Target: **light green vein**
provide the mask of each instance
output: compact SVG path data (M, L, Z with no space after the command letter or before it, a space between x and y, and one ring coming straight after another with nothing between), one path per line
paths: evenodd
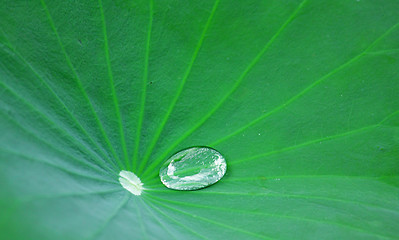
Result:
M186 82L190 74L195 61L199 53L205 38L207 32L214 16L220 0L216 0L203 30L194 52L186 70L179 87L164 117L147 150L145 154L138 170L139 174L142 172L148 160L151 155L156 144L166 124L184 88ZM156 164L152 164L152 166L156 166Z
M260 154L255 155L245 159L230 161L229 164L232 165L239 164L260 158L265 157L272 156L272 155L284 153L292 150L299 149L303 147L317 143L328 141L357 134L367 131L369 131L379 127L383 125L384 121L385 122L396 115L399 114L399 110L390 114L378 123L376 124L357 129L322 138L312 140L299 144L279 149L280 150L275 150ZM150 176L153 177L157 174L154 174Z
M309 145L326 141L334 140L335 139L349 136L370 130L372 130L379 127L386 121L390 118L399 113L399 111L395 111L387 116L383 120L376 124L357 129L322 138L312 140L299 144L292 146L286 147L278 150L268 151L270 152L260 154L244 159L232 161L229 163L232 165L245 162L256 159L264 157L282 153L301 148Z
M55 147L49 143L44 140L40 138L36 135L25 128L20 124L13 119L3 113L0 112L0 115L3 115L4 117L9 119L9 121L19 128L24 132L29 135L41 142L45 145L70 159L74 160L79 163L86 167L87 167L99 173L102 173L118 175L115 171L109 172L105 169L91 163L87 163L87 162L80 159L74 157Z
M320 224L331 225L342 227L369 235L380 237L389 239L393 236L385 236L380 234L367 231L364 229L356 227L351 225L343 224L336 222L310 218L287 215L273 214L268 212L264 212L244 210L235 209L231 208L217 207L205 205L195 204L186 202L169 200L164 198L159 198L151 196L159 201L167 202L172 204L177 205L192 207L206 209L211 209L215 210L228 212L230 213L235 212L247 215L256 215L269 217L282 218L299 221L304 222L308 222Z
M289 105L310 91L330 77L343 69L344 69L360 59L373 47L385 37L391 33L399 24L399 22L390 28L373 42L362 52L341 65L331 71L308 86L296 95L292 97L285 102L270 111L259 117L247 124L230 134L218 140L211 144L211 146L217 145L223 142L232 137L237 135L266 118L281 110L285 109Z
M141 100L139 117L136 136L135 143L133 159L132 158L133 166L133 171L136 172L137 168L138 154L140 142L140 138L143 122L145 108L146 96L148 77L148 70L149 60L150 48L151 36L153 17L153 0L149 0L149 11L150 13L147 33L146 50L145 54L144 65L143 79L142 86Z
M397 53L399 52L399 48L397 49L389 49L385 50L373 51L367 53L367 54L374 55L382 55L386 54Z
M103 137L112 153L114 157L116 162L119 162L119 158L116 153L114 148L113 148L111 143L97 114L91 101L87 94L87 93L83 86L82 82L79 77L72 63L68 54L67 53L63 44L56 28L51 16L45 3L44 0L41 0L42 5L46 12L47 17L50 23L52 29L62 50L63 54L66 59L66 61L71 70L78 85L78 87L89 106L91 111Z
M138 203L138 199L142 200L140 199L142 198L136 198L134 199L136 203L135 205L137 206L135 206L137 211L137 216L139 220L141 229L143 233L144 237L144 239L149 239L149 237L144 225L144 221L143 216L140 209L141 208Z
M99 178L87 175L72 171L66 168L53 164L53 163L41 160L39 158L35 158L30 156L27 156L18 152L15 152L8 149L0 148L0 153L7 153L14 156L19 158L20 159L26 159L24 160L35 162L49 166L49 167L57 169L62 171L70 175L89 179L94 180L97 182L103 182L115 184L120 184L115 181L111 180L108 180L104 178Z
M209 239L196 232L190 228L186 226L180 222L172 218L166 214L154 205L149 202L148 203L149 207L150 206L156 211L165 217L171 220L177 224L178 225L202 239L208 240ZM149 199L149 201L155 201L150 199ZM148 198L148 197L143 196L143 197Z
M240 163L246 162L260 158L269 156L286 152L304 147L310 145L339 138L344 137L363 132L369 130L371 130L381 125L383 121L385 121L385 119L379 123L374 125L369 126L358 129L353 130L334 135L312 140L299 144L292 146L287 147L276 150L271 151L264 153L255 155L248 158L235 160L229 162L229 165L242 164ZM155 176L155 174L152 174L151 177Z
M120 188L114 188L116 189L112 189L100 191L87 192L75 193L67 193L54 195L42 196L37 196L29 198L24 199L19 202L22 204L27 204L34 201L54 200L57 199L71 198L80 197L90 196L94 195L94 196L110 194L118 192L123 190Z
M216 104L214 108L198 121L196 125L185 133L170 146L154 163L147 171L152 171L156 166L158 164L166 158L174 148L188 137L199 128L219 109L227 100L238 88L247 75L260 60L265 53L276 39L287 26L291 22L292 22L297 15L303 7L306 4L307 0L303 0L294 11L273 36L269 40L262 49L255 57L240 76L231 89L220 101L220 102Z
M318 178L337 178L350 179L373 180L379 180L381 178L399 177L399 175L388 175L368 176L346 175L260 175L262 176L244 177L239 177L225 176L221 182L235 182L258 181L267 181L277 179L299 178L297 179L305 178L315 179ZM150 180L146 181L146 185L149 186L158 186L162 188L147 188L145 189L150 191L153 190L157 191L159 189L164 189L164 186L160 184L159 185L160 181L158 178L153 178ZM156 184L148 185L150 183L154 183L157 182Z
M399 214L397 211L377 205L368 203L343 199L328 197L309 195L300 195L290 194L271 192L254 193L248 192L226 192L204 191L196 191L195 194L202 195L216 195L237 196L260 197L264 198L265 201L267 197L281 198L306 199L311 199L327 201L338 202L347 204L360 205L377 209L379 209L397 214ZM148 189L145 191L151 192L170 193L170 190L162 190ZM387 206L391 206L391 203L386 203Z
M174 239L177 239L177 237L173 234L172 233L169 229L169 228L164 225L164 224L154 213L147 205L148 204L144 202L142 198L139 198L142 203L142 204L150 214L160 225L165 231L166 232Z
M108 159L111 164L112 164L115 169L117 167L116 166L112 160L111 162L109 158L107 155L104 151L104 149L99 146L83 127L80 123L70 111L69 109L61 99L45 80L43 79L33 67L16 49L6 37L3 31L3 35L6 40L7 40L8 44L8 49L10 49L18 58L22 60L25 64L34 74L49 91L54 97L61 105L62 107L67 113L79 129L79 130L83 132L85 136L89 139L90 142L100 150L100 153L104 159Z
M36 109L36 108L19 95L6 85L4 83L0 82L0 86L4 86L2 87L16 97L20 101L34 111L45 121L51 126L55 129L57 129L61 134L61 136L64 136L68 138L72 143L77 143L76 138L75 138L63 129L61 128L50 119L44 114ZM79 143L78 147L85 149L85 152L89 154L93 159L101 168L107 172L114 173L115 171L116 170L112 169L106 165L103 161L95 155L84 145L80 142ZM22 129L25 129L16 120L9 117L9 116L5 116L8 118ZM30 131L24 130L28 133ZM36 135L32 133L33 137L34 136ZM83 161L79 161L82 162L83 164ZM0 113L3 114L5 113Z
M156 200L153 198L149 197L148 199L173 211L176 212L176 211L188 216L192 217L192 218L201 220L205 222L220 226L221 227L246 234L252 236L262 239L275 239L270 237L269 237L255 233L239 228L225 224L206 218L196 215L195 216L192 214L182 210L175 208Z
M122 201L121 202L115 209L111 214L104 222L98 230L94 233L93 233L91 237L87 238L88 240L97 239L100 235L105 229L109 223L113 220L124 207L128 202L128 201L130 198L130 193L126 193Z
M377 124L378 126L385 125L383 124L391 118L399 114L399 110L397 110L390 114L382 120Z
M362 128L346 132L335 135L309 141L299 144L292 146L287 147L277 150L275 150L268 152L252 156L248 158L239 160L230 161L230 165L238 164L260 158L273 155L287 152L293 150L317 143L332 140L343 137L349 136L369 130L373 129L379 125L371 125L373 126L369 126Z
M156 178L154 174L153 176L148 177L150 176L148 176L144 178L143 177L143 181L145 181L146 185L149 184L153 184L149 186L161 186L160 181L160 180L157 176Z
M125 138L125 136L122 123L121 114L119 107L118 99L117 99L113 77L111 66L109 50L106 25L104 13L103 9L102 0L98 0L101 14L102 26L104 41L104 47L105 55L107 66L108 78L109 78L112 96L115 109L115 113L118 122L120 139L123 151L125 162L125 167L126 167L129 160ZM123 168L122 163L120 163L120 168Z
M377 181L381 178L395 177L399 177L399 175L390 175L368 176L346 175L276 175L263 175L265 176L247 177L239 177L223 178L223 182L236 182L257 181L267 181L277 179L324 179L322 178L328 179L335 178L350 179L371 180L377 180Z

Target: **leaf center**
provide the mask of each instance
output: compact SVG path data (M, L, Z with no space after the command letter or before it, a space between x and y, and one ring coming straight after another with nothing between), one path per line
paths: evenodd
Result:
M136 195L141 195L142 192L144 188L143 189L143 184L139 178L132 172L124 170L122 170L119 174L119 181L122 186L127 190L133 194Z

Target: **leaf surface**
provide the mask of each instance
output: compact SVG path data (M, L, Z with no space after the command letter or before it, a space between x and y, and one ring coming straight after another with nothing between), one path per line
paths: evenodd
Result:
M363 0L339 1L188 1L58 1L3 1L0 8L0 208L0 239L328 239L396 239L399 233L399 2L387 0L376 2ZM227 160L228 169L224 178L214 185L198 191L176 191L165 188L159 180L158 171L167 158L178 151L191 146L209 146L221 152ZM142 180L145 189L141 196L132 195L119 184L118 175L121 170L131 170Z

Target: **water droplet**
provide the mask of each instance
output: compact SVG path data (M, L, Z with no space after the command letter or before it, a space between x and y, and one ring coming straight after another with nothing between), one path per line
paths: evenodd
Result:
M226 172L227 166L225 159L218 151L208 147L192 147L179 152L170 157L163 165L160 170L159 175L163 184L170 189L181 190L197 190L206 187L219 181L223 177Z
M133 173L129 171L123 170L119 173L120 178L119 179L120 184L127 190L133 194L136 195L141 195L141 194L143 190L143 184L139 178Z

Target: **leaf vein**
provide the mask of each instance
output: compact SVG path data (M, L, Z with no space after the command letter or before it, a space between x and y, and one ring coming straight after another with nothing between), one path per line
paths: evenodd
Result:
M133 165L133 169L135 173L136 171L138 158L138 154L140 141L140 137L142 129L145 108L146 96L148 77L148 68L149 62L150 46L151 36L153 17L153 0L149 0L150 6L150 14L148 27L147 34L146 47L144 63L143 82L143 87L141 95L141 100L139 117L137 130L135 143L133 161L132 159Z
M221 211L232 212L242 213L247 214L264 216L290 219L300 221L311 222L329 225L333 225L350 229L359 232L366 233L366 234L384 238L390 238L390 236L384 236L380 234L367 231L364 229L352 226L347 224L343 224L336 222L332 221L328 221L317 219L287 215L276 214L272 213L264 212L258 212L242 210L229 208L220 207L216 207L191 203L179 201L174 201L163 198L157 198L152 196L160 201L168 202L172 204L199 208L219 210Z
M153 197L151 200L152 195L149 199L151 201L156 202L161 205L174 211L177 211L183 214L191 217L195 219L197 219L226 228L239 232L256 237L262 239L275 239L266 236L255 233L239 228L214 221L207 218L202 217L197 215L195 216L190 213L187 212L170 206L159 201L154 199Z
M197 236L203 239L207 240L209 238L207 238L196 232L192 229L186 226L180 222L170 217L158 208L153 204L149 202L148 202L149 206L151 206L154 210L158 212L162 215L176 223L176 224L180 226ZM148 201L153 201L154 200L150 200ZM147 199L149 199L148 196ZM144 195L143 197L145 197Z
M104 159L106 159L110 160L109 158L104 151L104 149L100 147L98 143L94 141L94 139L90 136L86 130L80 123L72 113L66 105L56 93L53 88L51 88L49 84L42 78L29 62L22 56L5 36L4 32L3 34L6 39L7 39L8 43L8 47L18 58L22 60L25 64L34 74L50 92L54 97L61 105L64 110L65 110L72 120L76 125L83 133L89 140L89 141L99 149L101 154ZM114 162L110 161L110 163L114 164ZM116 167L115 165L112 166Z
M80 177L94 180L100 182L104 182L116 184L118 182L101 178L94 177L86 175L76 172L70 170L64 167L59 166L54 164L50 162L44 161L33 157L27 156L18 152L11 151L11 150L3 148L0 148L0 152L7 153L26 160L43 164L62 171L68 174Z
M129 159L128 156L126 143L125 138L125 136L122 123L121 113L116 93L115 87L112 70L111 66L109 50L107 32L104 13L103 8L102 0L99 0L100 11L101 15L102 26L104 41L104 46L105 56L107 67L108 76L110 84L112 96L113 101L115 110L115 114L117 118L120 138L121 143L123 151L123 153L125 161L125 167L127 167Z
M72 63L68 54L67 53L63 44L56 28L51 16L46 4L44 0L41 0L42 5L46 12L46 14L52 29L55 35L60 46L67 63L71 70L78 85L78 87L89 106L91 111L103 137L112 153L116 161L119 162L119 158L116 153L114 148L113 148L111 143L97 114L95 110L92 102L83 86L82 82L77 73Z
M211 144L213 146L217 145L225 141L230 138L239 134L257 123L279 111L284 109L288 106L323 82L331 76L333 75L357 61L369 51L373 47L386 36L390 34L399 24L399 22L390 28L373 42L362 52L331 71L312 83L300 92L283 103L270 111L264 114L247 124L230 134L218 140Z
M67 137L71 142L75 142L76 144L76 140L73 136L63 129L58 127L58 125L56 124L44 114L38 110L32 105L23 98L19 96L19 95L6 85L4 83L0 82L1 87L2 86L28 107L34 111L39 114L39 116L49 124L63 134L60 135ZM107 172L108 170L111 172L115 172L115 170L110 168L106 165L104 163L101 159L93 154L83 143L79 142L79 147L85 149L88 154L98 163L101 168ZM30 132L21 126L16 120L11 118L3 113L0 113L8 118L16 125L20 127L22 129L26 131L24 132L30 133ZM36 135L32 133L31 132L32 136L36 136Z
M301 10L308 0L303 0L298 6L290 16L270 39L262 49L255 57L250 63L234 84L230 91L217 103L215 107L208 112L205 116L200 119L196 125L185 133L168 148L163 155L156 160L154 166L147 171L153 170L153 168L169 154L174 148L188 137L199 128L218 110L237 89L247 75L252 69L259 61L275 40L288 25L296 17L300 10Z
M161 123L146 152L143 158L143 161L138 171L140 174L143 170L148 160L151 155L156 144L175 106L184 88L184 86L191 72L192 68L201 48L205 38L207 32L214 16L217 8L219 4L220 0L216 0L201 35L194 52L187 68L181 82L176 94L171 103Z
M89 239L97 239L97 238L105 229L110 223L118 214L124 207L128 202L128 201L130 198L130 193L126 192L124 199L122 201L115 209L111 214L105 221L99 229L94 233L93 234Z

